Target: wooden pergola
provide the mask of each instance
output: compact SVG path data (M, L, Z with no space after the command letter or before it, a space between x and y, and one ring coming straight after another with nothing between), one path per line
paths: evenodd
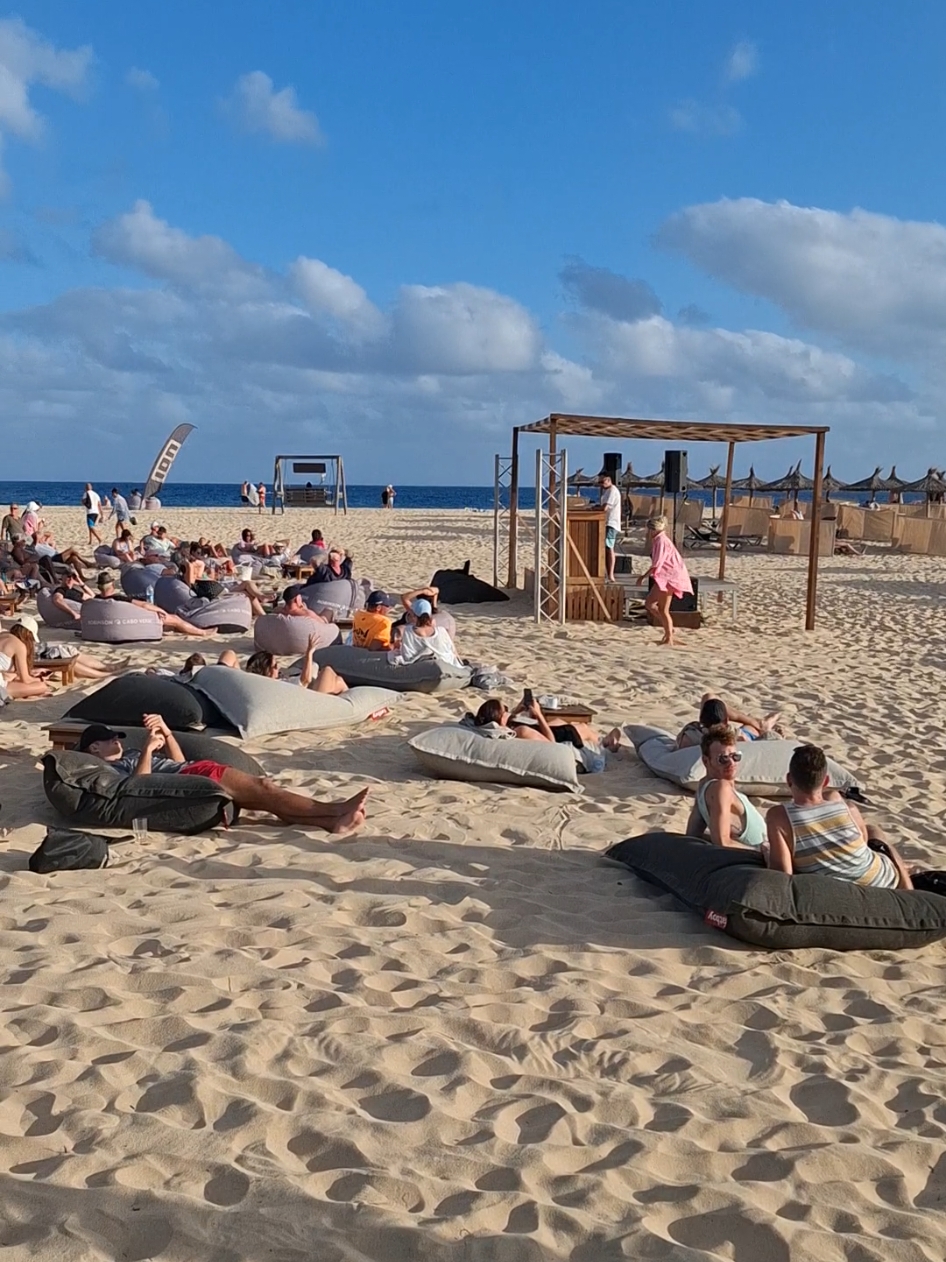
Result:
M719 579L725 578L730 504L732 493L734 453L738 443L814 436L815 446L806 603L806 631L815 627L825 437L829 427L752 424L718 424L701 422L605 417L552 413L541 421L513 428L510 476L508 587L516 586L517 570L519 463L519 434L547 434L550 460L555 454L559 436L567 435L613 442L620 440L655 440L671 446L695 442L724 443L728 445L724 508L720 536Z

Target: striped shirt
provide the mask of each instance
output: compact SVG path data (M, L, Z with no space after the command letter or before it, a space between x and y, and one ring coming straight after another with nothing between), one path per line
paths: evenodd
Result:
M794 872L802 874L821 874L867 886L896 887L898 880L896 869L888 857L871 850L863 839L858 825L843 801L829 800L817 804L801 805L786 802L785 809L792 829L794 844Z

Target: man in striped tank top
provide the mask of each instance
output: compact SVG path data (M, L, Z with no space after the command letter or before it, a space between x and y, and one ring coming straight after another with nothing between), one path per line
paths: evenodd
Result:
M796 748L791 758L787 780L791 793L791 802L771 808L765 816L769 846L768 867L790 874L821 874L867 886L913 889L912 881L901 857L873 826L866 825L856 806L844 800L837 791L828 787L827 760L821 748L808 744Z

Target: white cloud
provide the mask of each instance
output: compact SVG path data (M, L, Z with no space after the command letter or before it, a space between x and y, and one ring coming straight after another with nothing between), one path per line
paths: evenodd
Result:
M737 82L753 76L758 72L759 60L757 44L748 40L741 40L735 44L727 57L724 70L724 78L730 82Z
M703 135L722 136L732 135L741 129L743 122L741 115L735 107L725 104L706 104L691 99L680 102L670 110L670 122L675 129Z
M670 217L657 233L657 243L683 254L703 270L741 290L774 302L802 326L827 332L875 354L908 358L941 353L946 345L946 226L931 222L910 222L857 209L847 213L743 198L693 206Z
M132 67L126 72L125 82L127 86L144 93L152 93L157 91L161 85L155 75L146 69Z
M277 92L271 78L262 71L253 71L238 78L231 95L223 104L226 111L242 129L248 132L266 135L278 142L320 145L324 143L324 137L315 114L298 106L294 87L289 86Z
M385 328L385 319L368 297L364 289L350 277L330 267L320 260L300 256L289 269L288 276L290 286L313 315L327 315L341 322L353 330L362 332L366 336L379 336Z
M510 296L461 281L437 286L402 285L389 308L379 309L357 279L316 258L300 256L283 271L259 267L214 235L192 235L160 218L147 202L139 202L93 234L98 255L132 273L131 282L66 291L50 303L0 315L0 415L42 418L51 454L50 476L70 476L77 432L114 445L136 467L146 465L172 418L196 422L193 459L214 460L215 476L243 478L248 463L269 461L274 449L337 447L356 458L359 475L442 480L445 468L465 468L471 481L487 480L492 452L508 448L510 427L556 410L752 421L825 423L833 427L829 450L841 475L896 456L908 436L917 473L942 456L934 418L946 410L946 373L930 371L905 381L860 356L763 329L716 329L641 311L637 298L657 299L610 270L583 265L571 278L579 304L564 313L547 340L533 314ZM26 450L9 476L30 473Z
M37 144L44 135L44 120L30 102L30 88L34 84L75 95L84 87L92 58L92 49L87 46L72 50L58 49L30 28L20 18L2 18L0 22L0 156L6 134ZM9 180L0 165L0 197L9 190Z

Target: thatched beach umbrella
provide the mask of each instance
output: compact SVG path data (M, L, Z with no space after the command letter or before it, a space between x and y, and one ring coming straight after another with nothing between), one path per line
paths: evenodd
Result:
M765 485L764 481L756 476L754 471L754 467L750 465L750 470L747 477L733 480L732 485L732 490L747 491L751 504L754 493L762 489Z
M844 484L832 474L831 468L829 465L821 483L826 500L829 499L831 493L843 489Z
M882 476L880 466L877 466L871 475L858 481L845 484L843 488L846 492L857 492L862 493L867 492L871 495L869 502L874 502L878 491L889 489L886 484L886 480Z
M946 474L931 467L923 477L914 482L905 484L903 490L916 493L923 493L926 497L927 506L934 502L942 502L946 494Z
M568 477L568 486L583 487L594 486L597 482L597 477L584 474L583 469L580 468Z
M720 466L712 466L705 478L693 480L690 484L700 489L712 491L712 508L713 520L717 515L717 492L725 488L726 482L725 475L720 472Z

